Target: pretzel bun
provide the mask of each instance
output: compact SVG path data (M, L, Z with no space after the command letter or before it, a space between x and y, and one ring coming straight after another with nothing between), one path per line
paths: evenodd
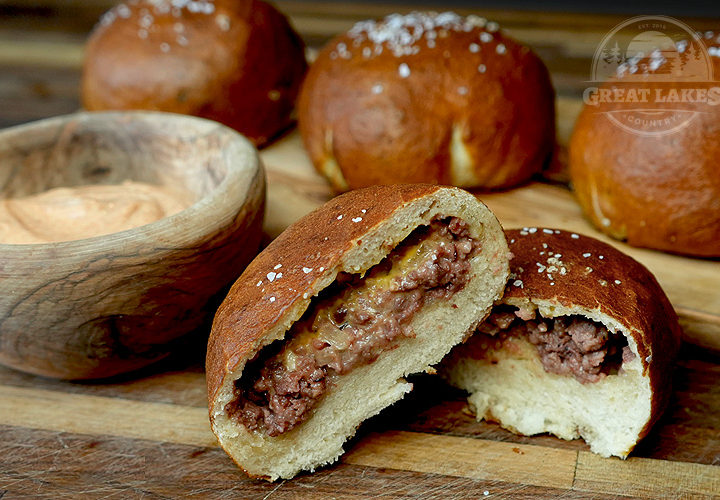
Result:
M507 188L523 182L542 169L554 146L554 93L546 67L531 50L499 32L497 24L475 16L462 17L451 12L441 13L415 13L407 15L392 14L381 21L367 21L356 24L349 32L334 39L320 52L303 85L298 105L299 128L312 162L337 191L377 184L420 182L447 184L470 188Z
M310 470L336 460L343 453L343 443L354 434L360 423L404 396L413 387L403 378L412 373L427 371L470 333L501 295L508 275L508 252L504 234L493 213L466 191L429 185L375 186L341 195L289 227L256 258L236 282L217 312L209 340L206 365L211 428L224 449L249 475L267 479L290 478L302 470ZM477 252L469 254L467 273L450 273L440 257L419 268L423 272L434 269L451 278L444 286L455 289L447 295L439 288L405 291L398 277L414 282L420 277L410 271L414 256L428 257L424 250L398 255L424 226L437 224L438 218L456 217L465 222L467 233L476 243ZM333 305L332 320L343 324L333 332L356 332L355 341L343 346L330 364L350 354L366 358L355 367L337 372L318 363L318 349L343 344L337 339L317 343L331 331L302 329L329 303ZM300 341L313 348L314 361L298 354L275 375L262 379L263 390L256 380L263 370L280 368L279 357ZM361 299L342 293L350 275L364 283L350 288L370 293ZM276 423L287 424L285 417L293 419L293 425L268 429L271 410L285 414ZM394 310L356 315L357 308L381 308L392 303ZM405 257L395 260L388 277L381 275L392 255ZM287 400L280 396L279 384L292 393ZM310 410L302 406L305 398L316 398ZM332 376L334 382L328 382L322 395L314 392ZM406 332L391 340L399 324ZM257 407L267 403L262 417ZM379 327L383 334L378 337L372 330ZM296 370L306 370L308 375L301 377ZM307 370L306 361L317 364ZM424 293L426 300L417 302Z
M548 228L525 228L506 232L512 254L511 273L504 296L490 316L467 343L457 347L445 361L442 373L455 385L470 392L469 401L480 419L494 420L513 432L529 435L548 432L564 439L584 438L594 453L626 457L659 417L669 398L673 364L680 342L681 330L674 310L653 275L637 261L608 245L589 237Z
M577 198L586 215L598 229L611 236L636 246L701 257L720 257L720 176L717 171L720 160L720 106L699 102L685 102L681 104L655 104L660 108L680 107L683 112L697 112L687 125L663 135L651 136L638 134L620 127L602 113L612 110L613 104L585 105L577 121L569 146L569 163L572 182ZM705 42L715 56L711 58L715 75L720 75L720 48L714 40ZM653 93L667 88L666 84L638 82L637 87L648 88ZM697 87L697 83L678 81L676 88ZM600 89L611 89L616 82L612 81L603 85ZM623 83L624 87L633 87L632 83Z
M114 110L147 109L195 115L223 123L246 135L257 147L264 144L290 125L292 112L301 80L307 67L303 43L283 15L270 5L260 0L134 0L118 6L106 13L89 38L86 49L82 80L82 101L87 110Z

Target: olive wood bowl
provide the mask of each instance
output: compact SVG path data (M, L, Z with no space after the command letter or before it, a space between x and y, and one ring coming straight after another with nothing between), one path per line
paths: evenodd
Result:
M211 318L213 299L227 289L258 251L265 198L265 174L255 149L243 136L215 122L187 116L150 112L81 113L49 119L0 131L0 189L4 198L27 196L53 188L93 184L118 184L130 180L176 188L189 194L188 208L155 222L108 235L58 243L0 244L0 363L25 372L66 379L98 379L134 370L164 358L193 333L198 334Z

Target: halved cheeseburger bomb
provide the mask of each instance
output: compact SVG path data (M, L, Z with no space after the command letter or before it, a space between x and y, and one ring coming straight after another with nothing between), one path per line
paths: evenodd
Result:
M330 42L319 54L303 83L298 104L298 125L311 160L336 190L343 191L371 185L410 182L427 182L485 189L507 188L521 183L541 171L553 150L555 133L554 92L548 72L542 61L528 48L502 33L497 24L476 16L461 16L452 12L414 12L406 15L394 14L377 21L363 21Z
M653 275L638 262L610 246L592 238L553 229L526 228L507 232L512 254L511 273L505 294L468 342L454 349L445 361L442 373L454 385L470 392L469 401L479 418L496 421L513 432L529 435L548 432L564 439L584 438L593 452L606 456L626 457L659 417L669 397L672 366L680 341L681 332L675 312Z
M403 379L406 375L428 370L471 333L501 295L509 272L509 254L504 234L493 213L471 195L459 189L425 185L395 185L353 191L332 200L288 228L253 261L232 288L216 315L209 341L207 357L207 378L211 427L223 448L249 475L267 479L290 478L302 470L310 470L336 460L343 452L342 444L353 435L360 423L404 396L413 387Z

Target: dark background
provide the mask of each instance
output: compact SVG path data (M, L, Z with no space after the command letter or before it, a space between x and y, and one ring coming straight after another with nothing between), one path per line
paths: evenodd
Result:
M666 15L684 17L717 17L720 25L720 1L700 0L683 1L679 0L641 0L637 1L629 0L624 1L620 0L579 1L565 0L527 0L487 1L454 0L447 2L441 2L429 0L395 0L390 2L379 0L372 0L364 3L407 5L428 5L437 9L440 4L449 9L454 6L473 9L498 9L555 12L582 13Z

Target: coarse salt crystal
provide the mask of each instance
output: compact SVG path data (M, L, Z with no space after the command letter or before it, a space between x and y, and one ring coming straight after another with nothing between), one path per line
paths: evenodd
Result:
M337 215L337 220L342 220L343 216L344 215L339 215L338 217Z
M479 37L482 43L490 43L488 42L492 41L493 37L490 33L486 32L482 32Z
M258 287L262 285L262 280L261 280L255 285Z
M302 271L306 274L310 273L313 269L313 268L304 267L303 266Z
M518 279L513 282L513 284L516 288L517 287L523 288L523 281L519 279Z
M590 257L591 255L591 253L583 253L582 256L586 258Z
M475 43L471 43L469 46L469 50L471 53L475 53L479 52L480 48L480 46L479 45Z
M483 73L487 72L486 71L486 66L484 64L480 64L478 67L478 72Z
M505 54L507 49L505 45L501 43L496 46L496 52L499 54Z
M273 296L272 295L269 299L270 302L275 302L276 298Z
M410 70L409 66L405 63L401 63L398 68L398 72L401 78L406 78L410 76Z
M547 234L553 234L553 231L550 229L543 229L543 232Z
M604 260L604 256L603 255L599 255L599 257L598 258L602 260L603 258Z
M351 218L352 222L357 223L363 220L363 218L361 217L354 217L356 218Z
M463 95L467 95L468 93L468 88L464 86L462 86L458 88L458 94Z
M281 268L282 266L282 264L276 264L278 265L274 266L275 271L276 270Z
M269 281L272 282L274 281L277 275L275 272L270 272L266 275Z
M618 285L622 284L621 283L621 281L616 279L615 281L614 279L614 283Z
M572 233L571 236L571 238L575 239L579 239L579 235L574 233Z

